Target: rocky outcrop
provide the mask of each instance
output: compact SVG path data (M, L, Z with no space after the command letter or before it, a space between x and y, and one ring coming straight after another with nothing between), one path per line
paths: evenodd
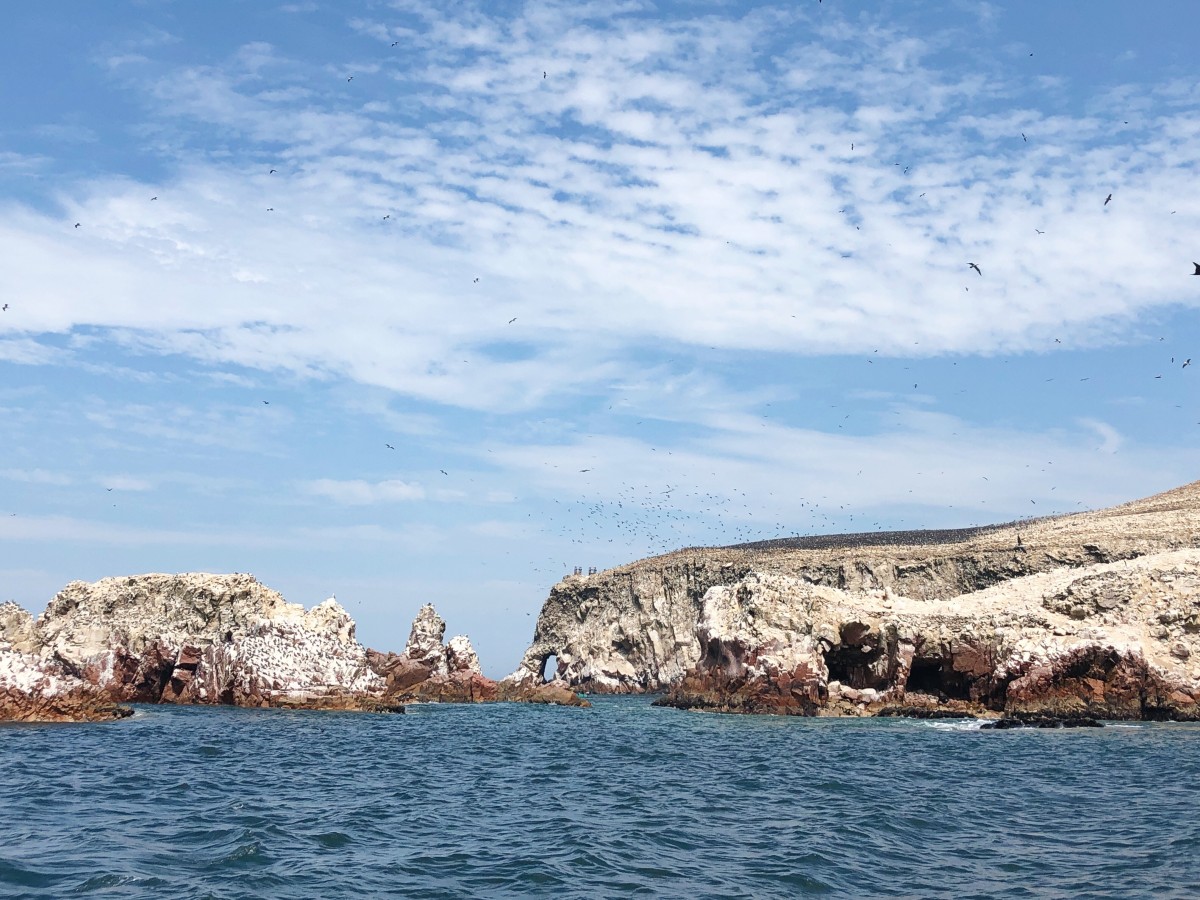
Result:
M561 684L515 684L495 681L483 676L475 650L466 636L455 636L446 644L441 643L446 625L430 604L420 610L414 622L404 655L368 651L369 664L385 683L384 695L393 702L442 702L465 703L511 701L587 707L591 705L574 691Z
M125 717L133 711L117 705L96 687L66 673L62 666L16 649L4 639L0 644L0 721L41 722L101 721Z
M941 600L914 599L883 590L851 592L813 584L791 576L751 573L734 585L714 587L703 598L696 634L702 651L696 666L659 701L662 705L718 711L812 715L1004 715L1024 719L1200 719L1200 550L1181 550L1022 577L988 589Z
M31 649L119 701L133 702L381 710L382 682L369 667L365 648L355 640L355 623L333 598L309 610L291 603L247 574L219 575L192 573L175 575L156 574L107 579L91 584L73 581L56 596L35 623Z
M459 634L443 645L445 623L429 604L416 615L404 655L370 651L356 640L354 621L332 597L308 611L246 575L191 574L155 574L67 584L37 620L14 604L0 605L0 719L94 719L114 716L115 702L198 704L403 712L403 702L487 702L505 700L587 706L574 692L561 686L502 687L483 675L471 640Z
M955 603L978 592L1041 573L1072 572L1080 576L1097 566L1200 545L1200 487L1198 483L1111 509L991 527L954 531L848 535L780 540L736 547L683 550L587 576L570 576L554 586L538 618L532 643L507 683L535 685L551 679L571 688L610 693L657 692L675 686L683 692L685 676L710 656L701 632L709 591L738 587L748 578L784 577L808 587L834 590L844 597L890 596L913 603L936 604L955 598ZM1103 605L1114 601L1099 583L1081 582L1071 594L1053 600L1043 612L1079 623L1108 612ZM794 670L795 680L780 682L779 690L807 692L818 674ZM982 656L970 665L976 670L992 664ZM992 652L993 644L983 641L978 652ZM957 656L965 666L968 650L960 649Z

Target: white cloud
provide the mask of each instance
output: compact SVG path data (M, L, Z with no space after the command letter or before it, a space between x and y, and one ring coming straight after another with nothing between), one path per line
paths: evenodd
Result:
M66 486L73 484L73 479L66 474L39 469L10 469L0 470L0 478L23 483L56 486Z
M318 479L303 485L303 490L311 495L325 498L344 505L366 505L410 501L423 499L426 495L424 488L420 485L399 480L389 480L372 483L364 480L348 480Z
M121 181L92 182L64 199L66 220L9 206L0 234L15 261L0 285L27 295L19 328L28 333L96 326L137 350L313 377L335 375L443 404L494 410L533 409L550 397L589 389L623 372L636 381L638 348L652 342L810 354L886 349L892 353L1007 352L1043 346L1049 335L1080 345L1116 340L1131 318L1156 307L1195 302L1179 272L1198 214L1186 209L1168 219L1200 138L1178 136L1174 117L1150 117L1137 144L1104 142L1107 121L1020 109L979 114L972 103L1000 86L938 73L923 62L934 44L877 25L797 46L766 67L754 44L788 13L650 25L617 16L609 31L591 27L588 13L557 7L510 23L473 13L451 20L429 7L427 32L409 39L420 65L383 71L421 124L308 89L288 95L298 64L263 46L249 47L222 66L177 71L156 82L164 113L240 133L255 157L280 144L261 166L194 161L162 188ZM284 83L263 91L263 60L285 67ZM365 20L354 26L383 40L389 27ZM535 46L546 62L546 79L527 62ZM454 114L441 107L445 89L455 92ZM834 89L850 103L820 99Z

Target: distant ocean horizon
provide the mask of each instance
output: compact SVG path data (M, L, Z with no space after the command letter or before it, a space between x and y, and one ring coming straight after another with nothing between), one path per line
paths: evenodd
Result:
M1200 897L1200 724L1136 723L1098 729L980 731L977 722L724 716L654 708L647 697L596 697L586 710L514 704L410 706L404 716L141 705L130 720L96 725L7 725L0 728L0 897L134 898L537 897Z

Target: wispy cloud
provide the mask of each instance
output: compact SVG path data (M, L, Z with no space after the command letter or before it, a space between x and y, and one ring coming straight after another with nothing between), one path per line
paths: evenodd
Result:
M410 501L423 499L427 494L421 485L397 480L389 480L372 483L362 480L351 480L317 479L306 484L302 487L308 494L329 499L337 503L347 505L366 505Z

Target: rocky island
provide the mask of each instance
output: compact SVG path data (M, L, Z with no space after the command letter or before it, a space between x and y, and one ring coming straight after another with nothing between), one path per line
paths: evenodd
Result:
M569 576L553 588L537 622L534 639L510 681L533 685L548 676L565 685L598 693L666 692L658 703L685 709L812 715L997 715L1059 718L1198 719L1200 710L1200 481L1175 490L1109 509L974 529L796 538L731 547L683 550L587 576Z
M406 702L483 702L505 700L585 705L563 685L498 683L483 676L469 639L458 635L443 645L445 623L430 605L420 609L403 654L381 653L365 648L356 638L354 621L333 598L307 610L247 575L188 574L154 574L71 583L56 595L39 618L11 603L0 605L0 720L35 721L101 720L129 713L120 703L222 704L235 706L402 712Z

